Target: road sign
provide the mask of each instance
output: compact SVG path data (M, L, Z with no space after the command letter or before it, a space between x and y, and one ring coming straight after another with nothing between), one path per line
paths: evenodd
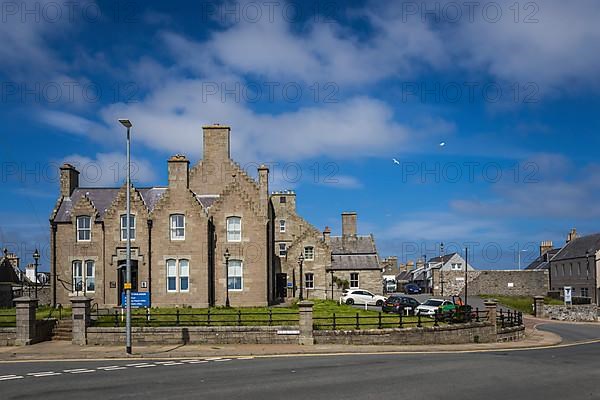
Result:
M572 302L572 287L564 287L564 300L565 304L571 304Z
M148 292L131 292L131 308L143 308L150 307L150 296ZM123 291L121 296L122 302L122 307L126 307L126 295Z
M288 288L292 288L293 287L293 283L292 282L288 282L287 285Z

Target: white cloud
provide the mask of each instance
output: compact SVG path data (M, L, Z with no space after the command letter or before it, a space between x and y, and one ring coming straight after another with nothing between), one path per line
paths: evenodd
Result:
M74 154L64 157L62 162L67 162L75 166L80 173L80 185L84 187L101 187L105 186L112 187L121 187L125 182L127 170L126 155L123 153L97 153L95 158ZM131 164L131 170L132 182L137 186L150 183L154 183L156 179L155 168L149 161L140 158L132 157Z

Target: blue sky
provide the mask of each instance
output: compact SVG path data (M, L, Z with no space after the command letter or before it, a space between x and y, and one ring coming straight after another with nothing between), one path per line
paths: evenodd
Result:
M135 178L139 186L165 185L167 156L185 152L194 162L201 157L201 126L216 122L232 126L232 154L250 172L262 161L272 166L272 189L296 189L300 213L321 230L327 225L339 233L341 211L358 211L360 233L374 233L381 255L398 255L401 260L438 255L437 243L444 241L448 252L469 246L476 268L516 268L519 249L525 264L537 255L540 240L552 240L560 246L573 226L582 234L599 231L599 126L600 54L595 47L600 38L600 5L595 1L480 2L472 8L461 2L333 2L220 2L82 1L65 4L51 1L3 2L0 29L0 53L3 193L0 211L0 243L29 261L34 248L42 248L44 269L48 266L48 219L58 194L57 167L66 160L78 165L87 186L120 186L124 175L124 132L115 120L123 115L133 120Z

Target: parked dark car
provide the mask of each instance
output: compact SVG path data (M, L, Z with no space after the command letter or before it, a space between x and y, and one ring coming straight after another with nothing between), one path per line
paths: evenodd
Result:
M421 289L418 285L410 283L404 286L404 292L407 294L419 294L423 291Z
M421 304L415 299L410 297L397 295L392 295L385 301L382 307L382 311L385 312L400 313L404 314L406 309L408 309L410 315L414 315L414 310Z

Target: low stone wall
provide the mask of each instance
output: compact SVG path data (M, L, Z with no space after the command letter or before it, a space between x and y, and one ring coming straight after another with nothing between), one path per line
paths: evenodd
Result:
M373 345L414 345L447 344L483 343L496 341L495 327L487 322L475 322L475 323L434 327L382 329L356 330L318 330L313 332L315 344Z
M16 334L16 328L0 328L0 346L11 346L15 344Z
M525 335L525 326L520 326L518 327L512 327L508 328L498 329L497 336L497 342L504 342L517 341L523 339Z
M228 326L221 327L132 327L132 338L133 344L141 345L190 344L298 344L299 336L299 327L276 327L250 326L246 327ZM87 345L116 345L125 343L125 329L110 327L88 327L87 332Z
M543 305L543 317L555 320L565 321L598 322L598 306L593 304L591 305Z

